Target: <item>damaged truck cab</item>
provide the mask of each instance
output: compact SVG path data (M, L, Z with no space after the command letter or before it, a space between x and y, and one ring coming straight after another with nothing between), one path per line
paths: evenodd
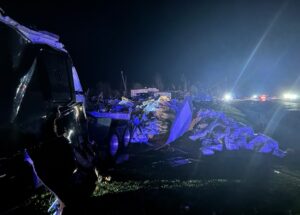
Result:
M87 119L85 112L83 91L75 68L68 53L60 42L58 36L45 32L35 31L21 25L9 17L0 13L0 63L1 79L0 90L1 98L0 125L0 177L1 199L5 199L5 203L1 204L0 213L7 210L21 193L28 194L30 189L38 185L40 180L67 206L82 205L82 201L90 195L94 189L96 178L94 170L94 153L88 137Z

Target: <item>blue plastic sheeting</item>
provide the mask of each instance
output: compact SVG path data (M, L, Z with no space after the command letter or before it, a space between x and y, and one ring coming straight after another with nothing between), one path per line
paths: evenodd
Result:
M227 117L224 113L218 112L211 110L203 110L198 112L199 122L195 127L192 134L189 138L194 141L199 140L201 145L200 150L203 155L213 155L215 151L221 151L225 149L230 151L234 150L238 150L242 149L251 150L261 153L270 153L278 157L282 157L286 156L286 152L280 149L278 142L267 136L263 134L255 134L252 128L245 125L237 122L231 118ZM200 128L199 124L204 124L207 123L209 124L203 128Z
M186 98L183 103L180 111L178 112L174 121L171 128L168 140L167 139L166 144L168 144L174 141L181 136L188 130L190 125L192 121L192 114L193 116L192 109L192 104L190 98Z

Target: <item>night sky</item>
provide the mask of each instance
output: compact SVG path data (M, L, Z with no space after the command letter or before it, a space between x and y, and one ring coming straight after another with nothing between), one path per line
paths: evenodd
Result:
M264 92L274 94L293 85L300 91L300 85L297 81L300 71L300 1L294 0L265 0L205 1L173 0L167 1L106 1L73 3L69 1L41 1L37 4L30 1L0 0L0 5L10 17L27 26L31 26L60 35L62 41L71 55L76 66L85 88L96 85L98 81L109 82L114 87L120 87L121 80L120 71L124 71L128 78L129 83L139 82L150 87L158 73L167 86L179 82L182 74L192 83L199 83L205 86L221 85L242 93Z

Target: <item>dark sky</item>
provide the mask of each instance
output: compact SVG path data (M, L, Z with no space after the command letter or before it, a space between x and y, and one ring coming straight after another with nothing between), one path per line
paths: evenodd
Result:
M267 1L259 0L252 0L218 1L214 0L202 1L177 0L163 1L99 1L95 3L84 1L77 3L58 1L41 1L35 4L31 1L0 0L0 6L5 10L7 14L21 23L58 34L70 53L85 87L92 86L99 81L111 82L114 87L119 87L121 80L119 71L124 70L130 82L140 82L147 85L153 82L155 74L160 74L166 84L177 83L183 73L192 83L197 82L209 86L222 84L226 83L228 89L233 88L237 91L246 93L255 92L262 92L273 93L294 85L300 90L299 83L294 84L300 73L300 1L294 0L271 0ZM238 79L240 72L244 71L242 75Z

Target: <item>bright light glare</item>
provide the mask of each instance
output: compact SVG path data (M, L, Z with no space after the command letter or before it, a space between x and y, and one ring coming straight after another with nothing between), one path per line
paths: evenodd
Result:
M289 100L294 100L298 98L298 95L293 93L285 93L284 95L283 93L283 98Z
M254 94L254 96L253 94L251 98L253 99L257 99L258 97L258 95Z
M231 94L230 93L226 93L223 98L223 100L227 101L231 101L233 98Z

